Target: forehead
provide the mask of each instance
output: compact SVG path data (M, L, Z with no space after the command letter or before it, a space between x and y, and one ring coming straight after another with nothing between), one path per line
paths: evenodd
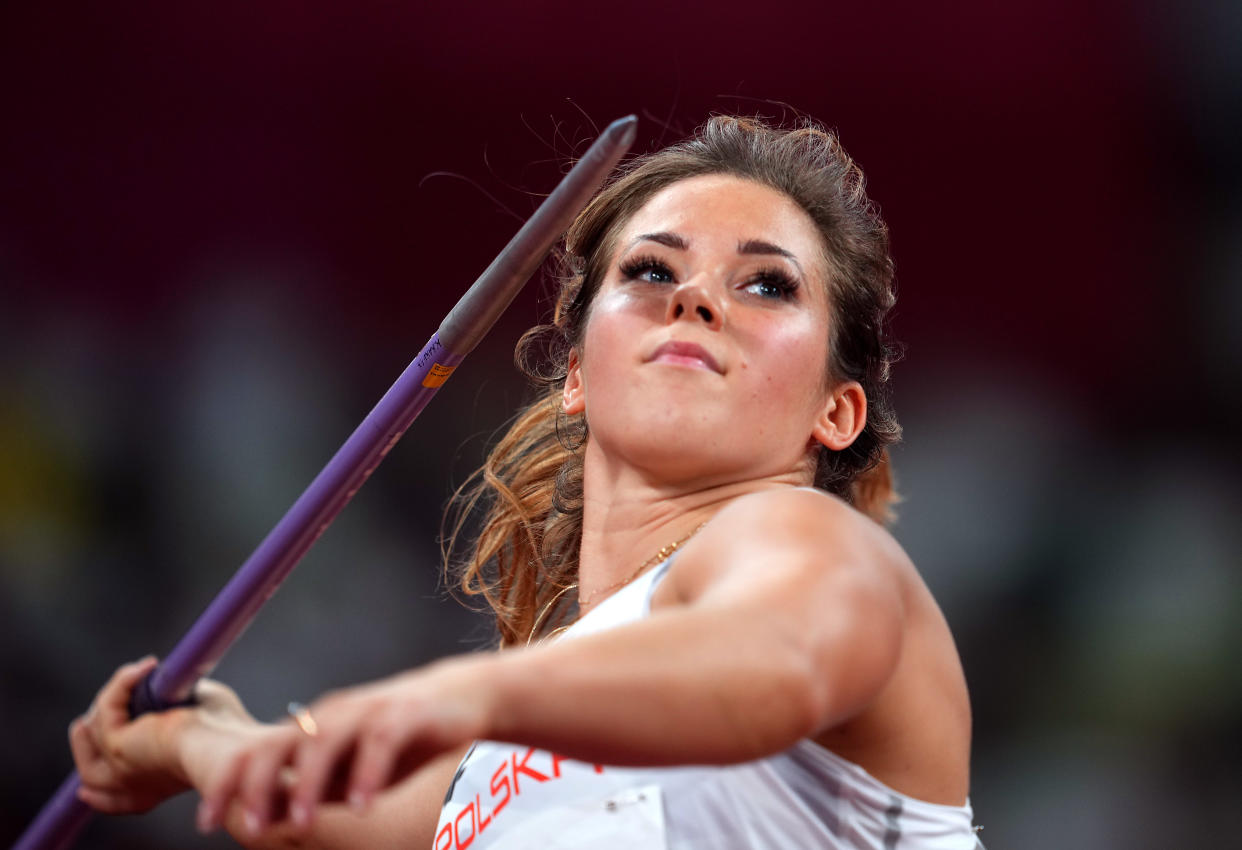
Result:
M717 240L730 244L758 238L776 244L793 253L807 264L823 256L823 243L815 224L796 202L782 192L757 182L731 175L703 175L678 181L662 189L637 211L622 229L618 247L624 248L636 235L662 231L675 232L688 238L692 244L704 240Z

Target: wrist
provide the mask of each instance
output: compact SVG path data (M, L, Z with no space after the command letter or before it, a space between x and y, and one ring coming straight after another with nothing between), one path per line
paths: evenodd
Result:
M195 723L197 710L191 707L182 707L168 710L155 715L150 715L156 723L155 734L161 765L170 776L188 787L194 785L187 761L185 744L190 726Z
M516 741L521 732L522 704L535 672L530 662L534 660L532 651L528 649L514 649L477 657L475 677L478 682L481 724L483 728L478 737L506 741Z
M435 684L428 693L434 703L446 713L440 715L445 725L446 744L454 745L471 741L496 737L502 725L504 698L504 683L508 674L507 666L498 653L483 653L452 658L435 663L425 670Z

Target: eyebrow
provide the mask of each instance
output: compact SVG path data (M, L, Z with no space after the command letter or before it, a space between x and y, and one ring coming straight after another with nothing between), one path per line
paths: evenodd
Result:
M796 262L796 259L792 253L774 244L761 240L753 240L753 239L739 244L738 249L738 254L778 255Z
M773 243L757 239L753 239L738 243L738 253L742 255L770 255L779 256L789 260L802 273L802 267L797 258L793 253ZM638 235L631 243L631 247L643 241L652 241L670 248L684 251L689 249L689 240L679 234L672 232L662 231Z
M652 241L670 248L686 251L689 247L689 242L685 238L678 234L670 232L654 232L640 235L633 240L631 246L643 241Z

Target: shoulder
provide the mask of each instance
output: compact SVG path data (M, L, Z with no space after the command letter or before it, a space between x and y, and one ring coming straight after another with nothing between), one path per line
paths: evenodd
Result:
M703 548L724 552L743 553L750 557L762 552L772 552L784 557L845 566L852 564L898 567L909 563L909 558L886 529L836 496L810 488L786 488L748 495L735 500L722 509L703 530Z
M913 568L905 552L887 530L836 496L808 488L786 488L743 496L729 503L706 526L670 570L684 595L696 596L712 585L761 572L768 581L792 581L809 591L848 584L871 588L873 592L898 598Z

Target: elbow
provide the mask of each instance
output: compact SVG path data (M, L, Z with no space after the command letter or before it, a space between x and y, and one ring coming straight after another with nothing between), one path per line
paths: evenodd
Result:
M832 697L833 691L829 678L822 673L820 666L808 657L789 674L788 692L791 732L796 732L795 740L816 735L830 724L834 707Z
M789 748L802 739L818 733L823 727L825 714L829 706L829 691L813 664L800 658L787 656L777 661L769 659L762 674L749 678L745 692L749 694L740 711L733 712L731 737L739 750L726 761L744 761L765 757Z
M892 641L877 636L862 643L844 642L821 636L818 640L803 636L787 648L778 678L788 745L802 738L813 737L856 716L871 704L885 687L895 668L900 651L899 632Z
M791 744L800 739L818 734L832 722L832 717L838 708L835 701L840 692L834 686L831 653L810 635L804 633L786 634L778 675Z

